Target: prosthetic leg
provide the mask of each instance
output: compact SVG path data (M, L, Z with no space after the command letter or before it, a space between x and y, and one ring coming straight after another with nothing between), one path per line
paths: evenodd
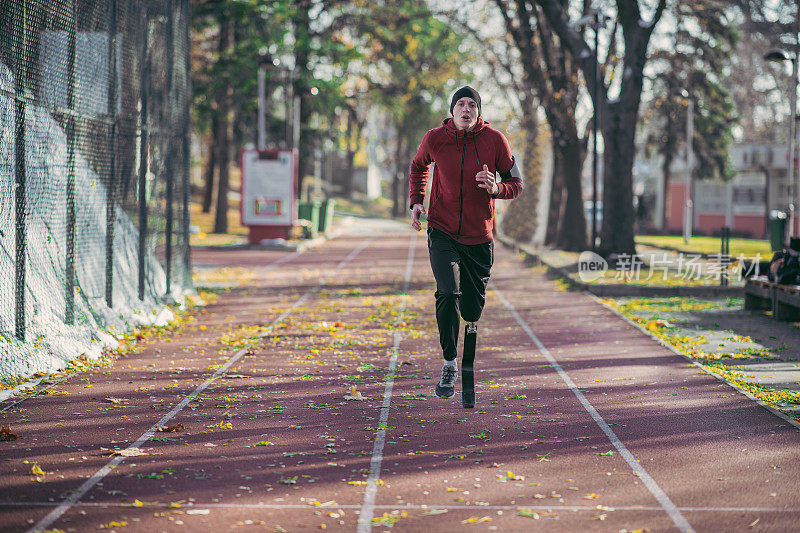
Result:
M462 380L462 404L464 408L474 408L475 404L474 374L473 365L475 356L477 332L477 325L469 323L465 327L465 333L463 351L463 355L461 364Z

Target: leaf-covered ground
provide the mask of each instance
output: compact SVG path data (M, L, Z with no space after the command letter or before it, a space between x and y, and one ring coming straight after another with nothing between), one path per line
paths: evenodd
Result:
M800 332L796 326L778 323L769 317L743 310L743 300L739 298L716 300L685 297L668 298L607 299L603 301L663 341L674 347L683 354L780 411L800 422Z
M745 530L754 522L763 530L782 531L799 518L796 484L800 466L793 458L800 441L797 431L720 382L701 373L582 293L558 291L540 270L526 269L521 259L498 246L485 313L480 322L476 374L477 408L462 409L459 396L443 400L432 395L441 364L434 314L433 288L424 239L403 234L374 236L365 230L362 236L337 239L297 256L261 251L199 252L197 262L237 267L209 277L209 282L232 285L173 329L143 334L133 349L109 361L109 366L88 367L38 389L21 403L0 405L0 511L3 527L19 531L40 523L68 500L64 513L46 526L62 530L177 531L184 529L262 531L356 530L387 531L673 531L677 512L697 530ZM653 483L673 500L674 511L653 495Z

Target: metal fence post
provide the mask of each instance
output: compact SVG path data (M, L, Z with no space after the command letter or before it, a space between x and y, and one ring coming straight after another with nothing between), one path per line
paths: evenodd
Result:
M102 328L117 324L142 308L135 298L147 302L147 310L159 307L164 289L158 263L165 268L167 296L191 284L190 215L191 153L190 0L176 0L123 2L119 0L63 0L48 3L29 0L9 0L0 9L0 37L5 74L11 84L3 92L12 113L4 125L11 151L1 179L8 206L4 219L10 230L5 285L8 290L6 332L13 340L13 364L33 354L55 350L45 341L55 333L80 346L85 336L74 325ZM59 328L53 329L33 308L56 312ZM0 361L9 356L0 347ZM83 324L87 316L97 319ZM113 318L105 311L115 309Z
M168 110L167 114L169 123L167 142L170 147L175 148L175 107L173 75L174 71L174 50L173 41L174 37L175 9L174 1L170 0L167 8L169 12L167 19L167 65L166 77ZM173 220L173 198L175 170L174 158L170 157L166 169L166 190L165 253L166 295L170 295L171 291L172 256Z
M721 269L722 272L720 280L721 286L728 286L728 267L731 261L730 254L730 227L724 226L721 230L721 251L720 255Z
M107 150L109 155L109 171L107 185L106 220L106 301L108 308L113 308L113 286L114 236L115 232L117 192L116 167L117 116L116 112L117 90L117 59L116 55L117 41L117 0L109 0L108 81L108 93L107 112L110 121Z
M138 298L143 302L145 293L146 257L146 241L148 229L147 188L147 174L149 162L148 123L148 97L149 77L148 44L149 27L148 8L144 4L142 11L141 23L144 28L142 35L143 40L140 61L141 74L140 79L141 86L140 93L140 150L138 180L139 221L138 277Z
M72 0L71 5L71 24L69 29L67 71L68 76L67 87L67 151L66 228L65 304L65 324L74 324L74 315L75 283L76 279L75 262L76 219L75 204L75 149L76 141L75 137L76 127L75 111L76 57L76 44L77 22L76 4L77 0Z
M183 205L184 261L184 286L189 288L192 284L190 236L190 224L191 220L190 209L191 150L190 139L192 95L190 53L191 36L190 32L191 24L191 9L189 0L181 0L184 6L183 27L186 48L184 52L184 74L183 79L185 80L182 125L183 155L184 159L183 180Z
M25 0L15 3L13 19L12 41L14 46L15 102L15 223L16 230L15 241L15 335L21 341L25 342L26 325L25 312L27 239L26 225L26 103L24 99L27 62L26 59L27 51L26 4Z

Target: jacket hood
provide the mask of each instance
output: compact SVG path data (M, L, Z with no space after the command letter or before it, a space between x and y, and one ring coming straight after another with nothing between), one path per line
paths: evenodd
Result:
M451 116L442 121L442 125L448 135L453 138L458 139L458 137L464 138L465 134L460 130L455 127L454 120ZM476 134L484 129L489 127L490 123L485 121L482 117L478 117L477 122L474 128L467 133Z

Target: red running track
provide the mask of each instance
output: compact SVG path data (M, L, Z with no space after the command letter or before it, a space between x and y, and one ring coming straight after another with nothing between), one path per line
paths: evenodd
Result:
M561 292L540 270L526 267L520 259L498 245L486 310L480 322L476 363L477 407L463 410L459 394L447 401L431 396L441 366L433 309L433 287L423 234L379 233L343 236L302 254L251 251L203 252L203 264L244 265L257 271L253 283L224 293L181 330L144 344L140 353L120 358L113 366L81 373L20 403L1 404L0 423L9 424L21 439L0 443L0 531L76 530L159 531L211 530L256 531L429 531L795 531L800 514L800 434L797 429L666 349L581 292ZM107 455L111 450L127 450L128 457ZM181 424L176 433L153 430ZM365 400L351 400L353 386Z

